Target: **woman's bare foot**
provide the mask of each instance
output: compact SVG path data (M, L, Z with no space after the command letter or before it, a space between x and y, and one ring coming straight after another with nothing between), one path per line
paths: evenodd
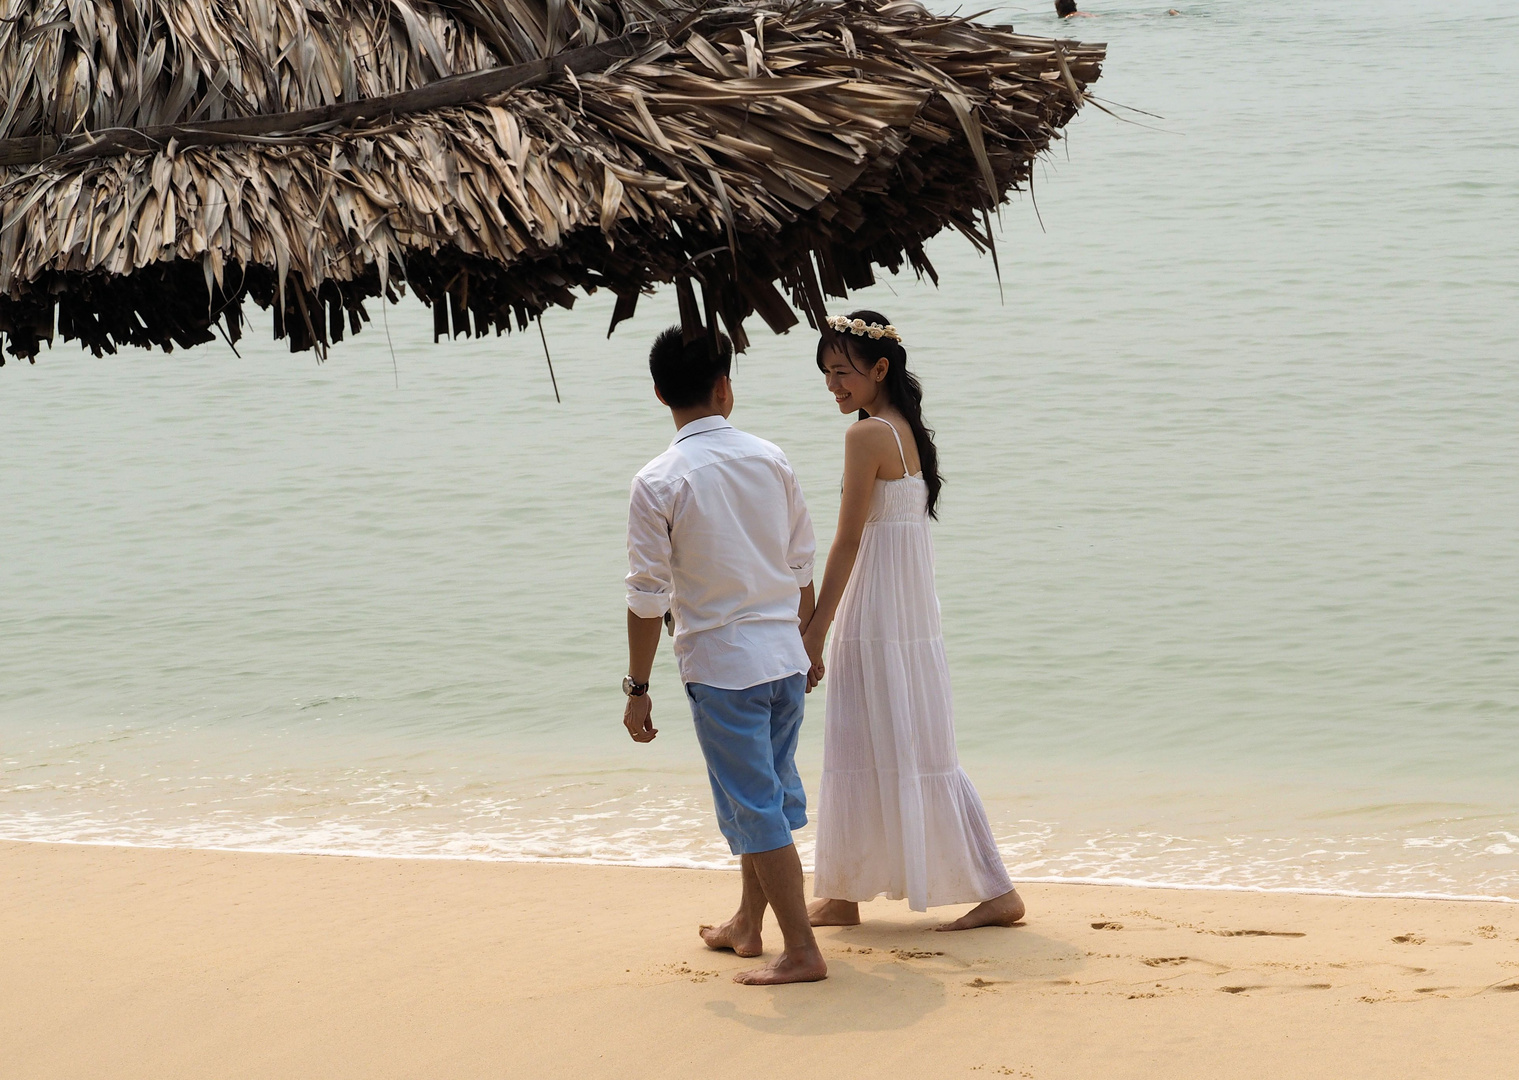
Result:
M1011 927L1020 921L1026 912L1024 902L1014 889L1002 895L983 902L955 921L936 927L940 931L955 931L987 926Z
M851 926L860 924L859 906L857 902L821 898L808 907L809 922L813 927L828 926Z
M820 951L814 950L794 957L792 953L786 952L766 966L740 972L733 976L733 982L748 985L774 985L790 983L819 981L827 978L827 967Z
M740 957L749 958L760 956L763 950L760 930L758 926L743 924L736 916L720 926L702 925L699 930L700 935L709 948L716 950L730 950Z

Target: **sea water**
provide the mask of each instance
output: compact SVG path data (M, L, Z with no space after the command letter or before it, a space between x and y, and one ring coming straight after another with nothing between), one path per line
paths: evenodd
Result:
M953 235L930 245L941 285L891 278L844 304L880 308L904 331L948 477L935 543L961 750L1014 876L1204 886L1519 897L1519 12L1506 3L1170 1L1113 1L1095 18L1059 23L1044 6L993 12L1026 30L1109 42L1099 95L1117 117L1088 107L999 220L999 270ZM263 324L240 345L96 358L66 345L0 371L0 838L365 854L728 866L667 642L653 680L657 741L633 746L621 728L626 484L673 434L643 366L649 338L676 315L666 290L607 341L610 300L596 295L544 319L560 403L537 334L433 343L429 314L408 300L318 362L269 340ZM802 478L825 550L836 511L844 425L814 366L810 333L773 337L755 320L755 347L736 364L737 423L784 446ZM814 792L820 767L823 699L811 697L800 762Z

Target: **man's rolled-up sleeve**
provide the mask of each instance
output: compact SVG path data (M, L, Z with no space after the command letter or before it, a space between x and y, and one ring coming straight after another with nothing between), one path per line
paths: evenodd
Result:
M813 581L816 545L813 528L800 485L794 474L788 468L786 472L790 522L790 534L788 546L788 563L795 576L799 588L804 588Z
M650 486L640 478L635 478L631 487L627 538L629 570L626 580L628 609L640 618L662 618L670 608L672 589L670 524Z

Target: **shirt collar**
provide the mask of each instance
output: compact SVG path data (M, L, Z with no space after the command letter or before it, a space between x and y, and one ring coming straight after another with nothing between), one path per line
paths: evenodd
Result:
M733 428L727 419L717 414L712 414L692 421L678 430L674 439L671 444L672 447L689 437L711 431Z

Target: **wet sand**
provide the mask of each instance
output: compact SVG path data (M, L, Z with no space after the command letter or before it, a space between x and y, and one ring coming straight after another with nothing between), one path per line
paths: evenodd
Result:
M921 916L883 900L865 907L866 925L820 932L832 977L821 984L766 989L735 986L728 976L754 962L704 949L695 927L729 915L739 886L735 874L662 869L350 858L3 843L0 858L0 1076L19 1078L206 1078L745 1077L1027 1077L1039 1080L1150 1077L1486 1078L1519 1074L1519 905L1046 885L1022 886L1031 914L1021 928L936 935L928 929L960 908Z

